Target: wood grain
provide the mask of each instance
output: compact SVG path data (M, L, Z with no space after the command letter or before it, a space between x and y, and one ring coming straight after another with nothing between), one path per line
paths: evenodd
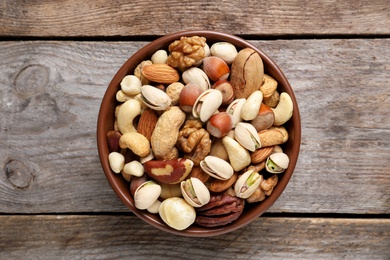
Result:
M0 259L7 259L24 258L31 259L56 259L60 258L83 259L89 258L98 259L211 259L352 259L387 259L390 255L390 219L334 219L312 218L260 218L246 227L227 234L209 238L193 238L181 237L157 230L133 216L78 216L74 215L64 216L1 216L0 220L3 225L0 241Z
M110 1L94 1L90 0L81 2L77 0L55 1L41 1L3 0L0 5L0 36L7 37L31 36L35 37L136 36L162 35L182 30L203 29L222 31L234 34L245 35L274 36L335 35L389 35L390 29L390 6L387 0L370 1L366 0L349 0L336 2L332 0L314 1L287 0L283 1L247 1L243 2L219 0L215 1L167 1L160 1L157 6L154 1L128 1L124 0Z
M0 177L0 211L6 213L128 212L111 189L100 167L95 140L96 123L100 102L107 86L115 73L128 57L147 42L119 42L11 41L1 43L0 56ZM294 40L252 41L255 45L264 50L279 64L295 90L302 118L302 141L300 157L294 174L284 193L269 212L390 214L390 120L388 113L390 109L389 75L390 39L328 40Z

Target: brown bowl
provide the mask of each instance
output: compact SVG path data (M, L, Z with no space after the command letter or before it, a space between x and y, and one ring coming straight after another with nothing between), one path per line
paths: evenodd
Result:
M298 157L300 147L301 135L300 115L294 93L287 79L277 65L263 52L250 43L236 36L218 32L200 30L202 31L187 31L170 34L157 39L143 47L128 59L114 76L107 89L102 101L98 117L97 128L97 142L100 159L103 170L110 184L117 195L130 210L137 216L153 226L165 231L183 236L198 237L208 237L222 234L236 230L250 223L261 215L276 201L283 191L288 183L293 173ZM115 174L110 168L108 160L109 149L107 144L106 135L108 131L113 130L114 122L114 112L117 104L116 97L116 93L120 88L120 82L127 74L132 74L136 66L142 61L150 58L155 51L161 49L167 49L169 44L183 36L195 36L205 36L210 47L213 42L225 41L234 44L238 50L247 47L251 48L258 52L262 59L264 64L265 72L277 80L279 92L285 91L290 95L293 101L294 111L292 118L285 125L289 135L289 140L283 146L283 150L290 157L290 162L289 166L285 172L279 175L279 181L271 195L261 202L247 205L241 216L234 222L225 226L213 228L206 228L195 225L191 226L185 230L179 231L171 228L162 221L159 216L135 208L133 199L130 194L129 185L120 174Z

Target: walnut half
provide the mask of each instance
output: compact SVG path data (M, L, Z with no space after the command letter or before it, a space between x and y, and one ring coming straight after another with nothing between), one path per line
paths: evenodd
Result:
M198 36L194 36L190 37L181 37L180 39L173 42L169 45L168 49L170 53L168 57L167 63L171 66L179 69L182 71L186 68L199 64L202 59L206 56L205 46L206 42L206 38Z

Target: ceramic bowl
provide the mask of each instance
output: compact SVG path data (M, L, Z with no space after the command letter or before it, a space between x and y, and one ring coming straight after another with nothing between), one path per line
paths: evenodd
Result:
M279 197L286 187L293 173L297 161L300 148L301 132L300 116L295 96L293 90L284 74L275 62L265 53L252 44L245 40L236 36L220 32L199 30L201 31L187 31L170 34L157 39L149 43L133 54L123 65L114 76L108 87L102 100L98 117L97 130L97 139L98 151L102 167L105 175L116 194L125 205L138 217L153 226L164 231L179 235L193 237L206 237L219 235L236 230L250 223L255 220L265 212ZM167 49L168 45L182 36L194 36L194 35L206 37L209 47L215 42L226 41L235 45L238 50L247 47L251 48L258 52L262 59L264 64L265 73L277 80L279 92L286 92L292 97L294 108L294 112L292 118L284 125L289 133L289 139L286 143L282 145L284 152L289 156L290 160L289 166L285 172L279 175L279 181L272 194L263 201L259 203L246 204L245 210L237 220L228 225L214 228L206 228L195 225L195 224L184 230L180 231L171 228L162 221L158 214L151 214L144 210L138 210L134 205L134 201L130 194L129 185L120 174L115 174L110 168L108 160L109 151L106 138L107 132L114 129L114 112L117 105L116 97L116 93L120 88L120 82L127 74L132 74L137 65L142 61L150 58L155 51L161 49Z

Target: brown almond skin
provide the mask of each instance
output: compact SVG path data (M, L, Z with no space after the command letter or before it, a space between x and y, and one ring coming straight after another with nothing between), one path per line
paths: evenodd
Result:
M227 180L222 180L214 179L214 178L206 184L210 191L218 193L218 192L222 192L226 190L230 187L236 182L238 175L239 174L235 172L232 176L232 177Z
M146 137L149 141L150 143L151 139L151 136L155 127L157 123L158 117L156 113L151 109L146 109L141 115L138 122L137 131L138 132Z
M145 66L142 70L142 75L150 81L158 83L166 84L170 84L179 81L180 77L180 76L177 70L166 64L150 64L152 65Z
M258 149L251 154L251 163L253 164L257 164L262 162L266 160L272 153L274 148L272 146L270 147L263 147L259 149Z
M263 82L264 72L264 66L262 60L260 56L256 51L251 48L245 48L240 50L233 62L231 68L230 81L234 89L235 97L236 99L243 98L248 98L250 94L259 89Z
M251 122L251 123L255 128L258 132L269 128L273 125L275 118L274 114L271 108L267 105L263 103L262 103L259 110L258 114Z

